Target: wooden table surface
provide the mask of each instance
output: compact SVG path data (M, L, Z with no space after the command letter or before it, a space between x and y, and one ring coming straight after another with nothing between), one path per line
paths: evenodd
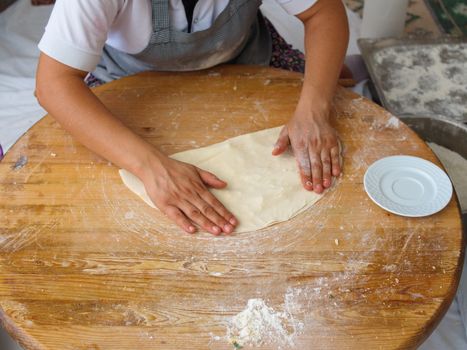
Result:
M388 213L374 204L365 193L362 184L364 172L371 163L385 156L403 154L418 156L440 164L433 153L416 134L379 107L343 88L339 88L335 100L337 117L335 123L344 147L344 174L320 202L294 219L262 230L225 237L216 237L206 234L189 235L182 232L157 211L150 208L123 186L118 174L118 168L98 157L68 136L50 116L45 117L17 142L0 164L0 294L1 318L6 329L27 349L55 350L154 349L234 349L226 335L232 317L246 308L249 299L260 298L277 313L287 312L286 340L273 333L265 336L261 349L415 349L431 332L447 309L456 291L464 252L459 208L454 197L442 212L427 218L405 218ZM301 86L301 75L269 68L227 66L194 73L147 73L113 82L94 90L109 109L137 133L169 154L218 142L230 137L283 124L293 114Z

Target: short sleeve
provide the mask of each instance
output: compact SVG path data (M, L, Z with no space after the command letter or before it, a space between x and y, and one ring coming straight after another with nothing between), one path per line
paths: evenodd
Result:
M284 8L288 13L292 15L296 15L301 13L305 11L314 5L318 0L276 0L276 2Z
M38 46L43 53L64 64L83 71L93 71L99 62L108 33L125 0L107 0L103 1L97 0L57 0L48 23L46 27L45 32Z

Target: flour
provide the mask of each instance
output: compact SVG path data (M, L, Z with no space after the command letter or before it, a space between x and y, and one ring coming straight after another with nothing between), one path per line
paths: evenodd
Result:
M434 143L428 143L429 146L434 152L438 157L443 165L446 169L452 181L457 195L459 199L460 204L462 211L467 211L467 183L466 179L467 169L467 160L457 153L450 150L444 147L438 145Z
M383 49L375 54L376 70L385 97L391 109L396 115L405 114L425 115L429 114L442 115L462 121L467 121L467 110L466 106L467 94L467 43L432 46L394 47Z
M133 217L135 217L135 213L132 211L127 211L126 213L125 211L124 218L128 220L135 218Z
M294 345L293 338L299 333L303 326L303 324L295 320L288 311L280 312L276 311L265 303L263 299L255 298L257 299L249 299L246 308L231 319L227 331L227 337L232 344L243 347L244 345L257 346L274 343L280 347L286 345L290 346Z
M383 266L382 270L386 272L395 272L397 269L397 265L395 264L391 264Z
M387 122L386 122L385 126L386 128L395 129L399 128L400 124L400 123L399 119L394 116L391 116Z

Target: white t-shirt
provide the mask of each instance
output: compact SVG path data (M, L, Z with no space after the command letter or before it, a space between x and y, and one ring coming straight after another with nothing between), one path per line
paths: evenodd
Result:
M104 44L111 46L121 51L132 54L140 52L148 45L152 31L152 9L151 0L57 0L43 36L39 44L39 48L43 53L68 66L85 71L93 71L99 62ZM193 15L192 32L204 30L210 27L221 12L225 9L230 0L199 0L195 7ZM188 25L182 0L169 0L169 7L170 25L174 30L187 31ZM276 0L290 15L296 15L310 8L318 0Z

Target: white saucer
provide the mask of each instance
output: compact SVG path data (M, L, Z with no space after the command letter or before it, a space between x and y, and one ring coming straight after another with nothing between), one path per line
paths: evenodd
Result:
M392 213L404 216L413 217L419 217L431 215L443 209L450 201L452 194L452 185L450 180L446 173L434 164L428 161L417 157L407 156L391 156L379 160L372 164L367 170L364 177L364 186L367 193L372 200L378 205L384 209Z

